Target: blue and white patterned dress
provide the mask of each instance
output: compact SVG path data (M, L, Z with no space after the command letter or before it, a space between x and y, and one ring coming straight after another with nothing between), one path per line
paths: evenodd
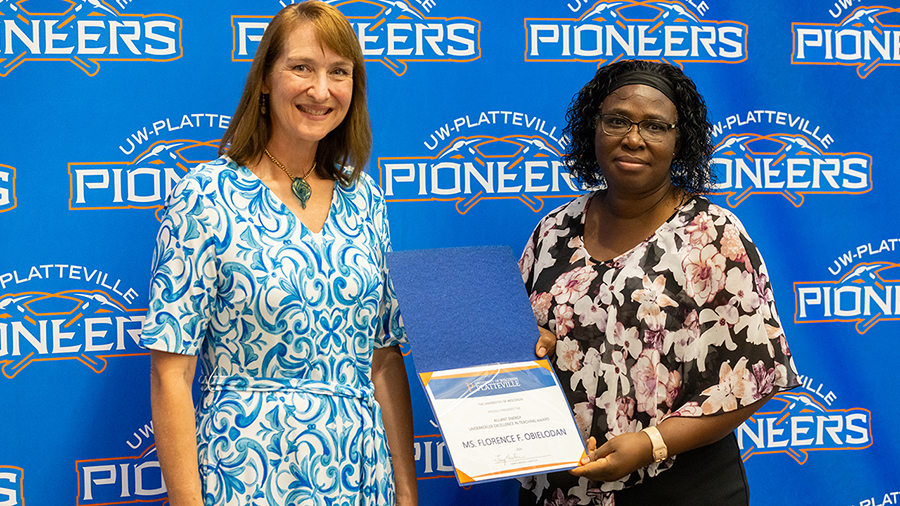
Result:
M332 204L322 231L310 232L251 171L226 157L195 167L171 192L158 236L150 292L150 305L140 344L149 349L200 356L202 395L196 413L200 473L206 505L393 505L393 474L380 413L370 378L373 349L406 342L383 256L390 247L385 205L381 191L367 175L346 187L336 182Z

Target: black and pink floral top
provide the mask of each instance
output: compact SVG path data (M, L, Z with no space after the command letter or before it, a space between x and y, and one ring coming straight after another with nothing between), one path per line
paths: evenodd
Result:
M763 260L738 219L731 213L701 197L692 197L648 239L615 259L601 263L592 259L583 244L585 210L593 194L583 195L552 212L539 223L519 262L538 324L555 332L558 338L554 364L584 438L594 435L599 445L617 435L655 425L670 416L698 416L731 411L752 404L771 392L799 385L797 375L776 309L771 286ZM595 504L611 504L610 492L641 482L646 472L652 477L673 464L671 459L636 472L616 482L590 484L583 478L576 488L554 489L553 475L524 481L524 486L551 504L579 497L577 504L588 504L588 494Z

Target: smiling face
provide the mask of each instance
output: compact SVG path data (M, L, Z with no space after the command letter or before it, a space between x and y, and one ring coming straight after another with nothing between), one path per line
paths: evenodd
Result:
M671 186L670 167L679 146L677 129L670 130L662 141L657 143L648 143L639 134L637 125L633 125L630 132L621 138L604 134L598 118L595 134L595 153L598 165L611 191L640 196L652 193L664 187ZM627 118L636 123L648 119L660 120L670 124L678 124L677 108L661 91L649 86L637 84L618 88L605 98L601 106L600 114L616 114Z
M350 60L339 55L320 43L313 25L307 21L297 26L289 36L281 54L273 65L263 84L263 92L269 94L272 123L272 142L284 144L293 148L303 146L314 149L318 142L344 121L350 106L353 92L353 65Z

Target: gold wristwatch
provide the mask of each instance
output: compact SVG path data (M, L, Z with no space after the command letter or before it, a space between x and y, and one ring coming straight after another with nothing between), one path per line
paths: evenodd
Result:
M646 433L651 440L652 448L652 456L655 463L656 463L666 460L668 456L668 451L664 441L658 429L654 426L650 426L643 429L642 432Z

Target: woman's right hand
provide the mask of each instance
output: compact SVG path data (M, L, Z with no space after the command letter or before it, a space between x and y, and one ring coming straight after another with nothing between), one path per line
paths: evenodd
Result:
M554 353L557 342L557 337L554 333L547 329L539 326L540 335L535 348L536 355L540 358L544 358Z
M590 437L587 443L587 454L576 469L569 470L572 475L582 477L586 477L592 481L598 481L609 482L618 480L640 468L648 466L653 462L652 455L652 444L646 435L639 432L627 432L614 437L598 448L594 436Z
M192 390L197 360L197 356L180 354L151 350L150 394L153 426L157 453L167 491L170 505L187 506L202 506L204 502L198 467L197 430Z

